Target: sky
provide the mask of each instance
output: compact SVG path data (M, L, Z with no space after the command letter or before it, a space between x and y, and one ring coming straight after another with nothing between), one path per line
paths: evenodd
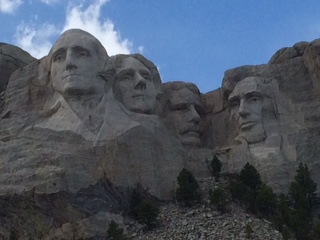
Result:
M71 28L79 28L89 32L99 39L106 49L110 56L117 54L140 53L157 65L163 82L172 81L183 81L195 83L203 93L219 88L226 70L245 65L252 65L265 64L276 51L284 47L290 47L301 41L311 41L320 37L320 0L287 0L176 0L29 0L0 0L0 41L18 46L27 51L34 57L39 58L47 55L53 44L64 31Z

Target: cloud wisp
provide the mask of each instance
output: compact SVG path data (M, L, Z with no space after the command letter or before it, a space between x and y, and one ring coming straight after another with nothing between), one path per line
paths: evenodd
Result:
M33 56L37 58L40 58L48 54L49 51L52 46L52 44L49 39L54 36L61 32L52 24L45 23L41 25L36 26L30 23L26 25L23 21L17 28L14 38L17 45L28 52Z
M85 8L83 4L69 4L66 12L66 16L63 28L58 28L53 24L49 23L37 24L33 22L28 23L22 22L17 28L14 38L17 45L27 51L36 58L40 58L48 54L50 49L53 44L50 40L54 37L58 37L62 32L72 28L79 28L88 32L95 36L102 44L106 49L109 55L122 54L131 54L133 43L127 39L122 39L119 32L115 30L113 22L108 19L101 20L101 8L110 0L96 0ZM41 0L44 2L51 2L54 0ZM141 52L144 47L139 47Z
M20 5L22 4L22 0L0 0L0 12L7 13L12 13L17 10Z
M131 53L132 43L127 39L122 39L119 33L114 29L114 25L112 21L108 19L104 21L100 21L101 13L101 7L109 1L107 0L97 0L92 4L88 6L85 10L82 5L78 6L69 7L67 14L66 22L63 31L73 28L79 28L88 32L95 36L102 44L106 49L109 55L120 54L118 53L127 54Z
M60 1L58 0L42 0L40 1L48 5L52 5Z

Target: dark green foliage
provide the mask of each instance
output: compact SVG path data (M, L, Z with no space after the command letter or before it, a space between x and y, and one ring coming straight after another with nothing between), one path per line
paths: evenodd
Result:
M237 200L241 201L244 200L245 196L245 194L247 187L239 180L239 176L233 176L233 177L229 179L229 183L228 188L231 194L231 196L233 200Z
M283 193L279 195L278 201L278 205L279 217L281 221L282 224L286 224L287 225L289 224L290 212L290 204L289 197Z
M107 232L109 238L113 240L122 240L126 239L123 233L124 231L123 229L119 227L119 225L112 220L110 224L109 225Z
M218 188L213 191L210 191L209 195L210 201L210 203L216 206L218 210L222 212L223 213L225 212L227 203L227 195L225 191L221 188Z
M257 210L265 215L270 215L274 213L276 209L277 205L277 197L275 193L273 192L272 188L264 184L262 184L259 189L258 192L256 199L256 204Z
M187 170L184 167L181 172L179 174L177 178L179 187L177 188L176 193L176 197L177 201L184 204L188 206L190 206L195 202L200 201L199 185L192 173Z
M316 193L317 186L315 182L311 179L310 172L308 169L307 165L305 164L300 163L298 168L297 170L297 174L295 177L295 181L291 183L289 191L289 194L293 202L295 208L302 208L306 209L311 215L313 208L316 197Z
M289 228L284 227L286 228L282 228L284 229L281 231L283 239L284 240L289 240L291 237L291 235L288 229Z
M151 203L145 200L136 206L136 207L135 211L137 216L136 219L137 219L139 223L146 224L149 230L157 226L158 223L157 218L159 214L159 208L154 205Z
M138 187L134 189L133 190L131 196L131 201L130 205L131 213L136 219L137 217L136 207L142 202L142 197L140 191L139 193L139 189Z
M220 177L221 167L222 169L222 164L218 157L215 155L212 160L210 164L212 175L214 176L216 181L218 181Z
M312 232L313 238L313 239L318 240L320 240L320 221L318 220L315 224L313 228L313 234Z
M258 189L262 184L261 177L257 170L256 171L255 167L248 163L246 163L246 164L242 170L241 171L239 176L239 180L246 186L250 189L255 193L256 193Z
M312 229L311 218L307 210L302 208L296 208L298 209L293 209L290 213L289 222L289 226L294 233L297 240L305 240L310 239L311 231Z
M237 200L244 204L248 207L250 211L254 213L259 212L265 215L271 215L275 211L277 204L277 199L271 187L269 187L263 183L262 183L260 174L258 172L255 167L247 163L241 171L239 175L233 175L232 178L229 178L229 187L228 187L232 197L232 199Z
M289 190L289 195L293 204L292 209L289 213L289 217L288 224L291 229L295 234L296 239L300 240L311 239L312 227L312 213L314 209L316 197L316 192L317 186L311 178L310 173L306 164L300 163L298 167L296 176L295 177L295 181L291 183Z
M137 188L132 191L131 202L131 212L134 217L139 223L146 224L149 230L157 226L157 219L159 212L159 208L149 200L144 199L142 196L141 191Z
M17 233L16 229L12 228L10 232L9 240L18 240L19 238L18 231Z
M280 194L278 200L272 189L262 182L260 175L254 167L248 163L247 163L238 176L229 174L229 189L233 200L237 200L247 206L251 212L260 214L264 217L268 217L272 220L275 227L277 229L282 233L284 239L290 239L291 235L294 235L296 240L303 240L320 239L320 221L313 225L312 213L315 212L317 196L316 195L317 186L311 178L307 165L300 163L294 180L290 186L288 195Z

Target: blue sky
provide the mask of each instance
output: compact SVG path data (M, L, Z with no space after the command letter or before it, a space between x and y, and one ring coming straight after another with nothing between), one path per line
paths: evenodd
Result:
M223 76L225 70L244 65L253 65L267 63L270 58L279 48L291 46L295 43L301 41L311 41L320 37L320 0L292 0L288 1L280 0L170 0L63 0L0 0L0 42L4 42L19 46L37 58L47 55L51 46L63 31L72 28L80 28L91 33L101 41L110 55L121 53L131 53L140 52L158 66L163 82L178 80L196 83L200 91L204 93L220 87Z

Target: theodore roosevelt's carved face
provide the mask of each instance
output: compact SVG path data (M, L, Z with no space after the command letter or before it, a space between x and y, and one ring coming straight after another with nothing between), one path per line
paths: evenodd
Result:
M200 95L200 93L194 84L178 82L174 82L165 84L165 95L167 108L166 109L166 114L165 121L167 126L179 139L183 145L192 145L196 146L200 145L200 131L199 126L200 116L202 109Z
M126 57L122 62L121 68L117 69L117 75L116 73L114 92L115 90L115 97L121 102L122 102L127 109L133 112L141 113L150 114L154 113L156 105L156 89L153 81L152 76L148 68L142 63L137 59L133 57Z
M51 77L53 88L63 95L102 94L105 88L106 81L97 78L98 72L101 71L107 57L107 53L98 40L89 34L80 30L70 30L61 35L61 36L50 51L51 59Z

